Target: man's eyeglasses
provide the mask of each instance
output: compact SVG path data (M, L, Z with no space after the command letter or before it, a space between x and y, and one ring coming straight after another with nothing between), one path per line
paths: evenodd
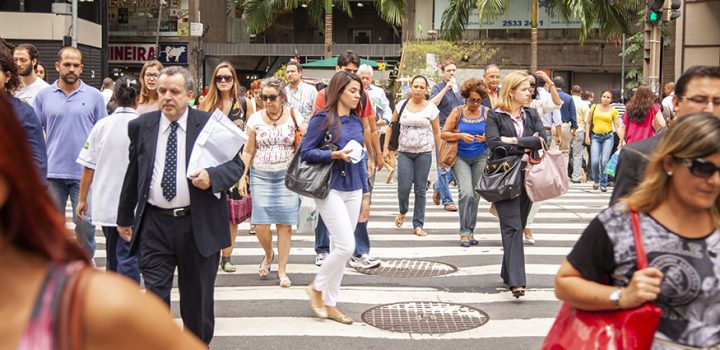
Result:
M143 76L146 78L158 79L159 75L160 74L154 73L147 73Z
M218 83L224 82L228 82L229 83L234 81L233 76L229 75L219 75L215 77L215 82Z
M690 97L684 96L679 97L682 99L686 99L691 102L700 105L708 105L706 104L711 103L716 107L720 107L720 97L711 98L707 96L694 96Z
M720 171L720 167L706 160L700 158L694 159L686 159L674 157L673 158L675 161L689 168L689 171L694 175L701 178L706 179L710 178L715 173Z
M467 101L470 104L478 104L482 102L482 99L478 98L468 98Z
M258 97L263 101L268 101L275 102L279 96L280 95L266 95L262 94Z

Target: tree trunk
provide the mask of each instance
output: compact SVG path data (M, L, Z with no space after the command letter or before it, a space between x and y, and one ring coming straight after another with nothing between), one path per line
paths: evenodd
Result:
M531 39L530 70L534 73L538 68L537 56L538 52L537 48L538 42L538 27L539 11L538 0L532 0L531 21Z
M324 43L325 49L325 58L329 58L333 57L332 49L333 43L332 36L333 38L333 33L332 26L333 28L332 7L330 6L326 6L325 17Z

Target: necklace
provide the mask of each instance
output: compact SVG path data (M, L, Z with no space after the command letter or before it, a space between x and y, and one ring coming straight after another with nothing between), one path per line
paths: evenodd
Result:
M267 110L266 113L268 118L272 123L274 127L277 127L277 121L282 118L283 111L281 110L278 116L271 116L271 115Z

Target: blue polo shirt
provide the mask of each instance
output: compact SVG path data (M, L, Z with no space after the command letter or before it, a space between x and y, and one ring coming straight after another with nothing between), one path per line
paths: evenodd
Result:
M437 106L440 112L439 115L439 119L440 127L443 127L447 118L454 108L464 104L464 100L458 93L456 94L453 90L449 90L443 97L439 105ZM434 98L444 88L447 83L443 81L432 88L431 92L430 99Z
M559 96L563 103L560 109L561 118L563 123L571 122L571 129L577 129L576 114L576 110L572 96L557 88Z
M57 81L48 87L40 91L34 100L33 105L47 136L47 160L48 164L47 179L62 179L79 180L82 172L82 166L75 161L89 134L96 122L107 116L103 95L96 89L80 81L80 87L68 96L59 87Z

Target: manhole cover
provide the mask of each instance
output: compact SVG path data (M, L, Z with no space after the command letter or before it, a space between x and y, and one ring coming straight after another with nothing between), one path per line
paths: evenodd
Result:
M418 334L441 334L464 331L482 326L489 321L489 316L481 310L463 305L438 302L405 302L379 306L365 311L361 316L363 321L372 326L385 330L396 332Z
M444 275L456 272L458 267L439 262L423 260L405 259L385 259L380 267L369 269L357 268L356 270L362 273L370 275L376 275L390 277L404 277L408 278L415 277L432 277Z

